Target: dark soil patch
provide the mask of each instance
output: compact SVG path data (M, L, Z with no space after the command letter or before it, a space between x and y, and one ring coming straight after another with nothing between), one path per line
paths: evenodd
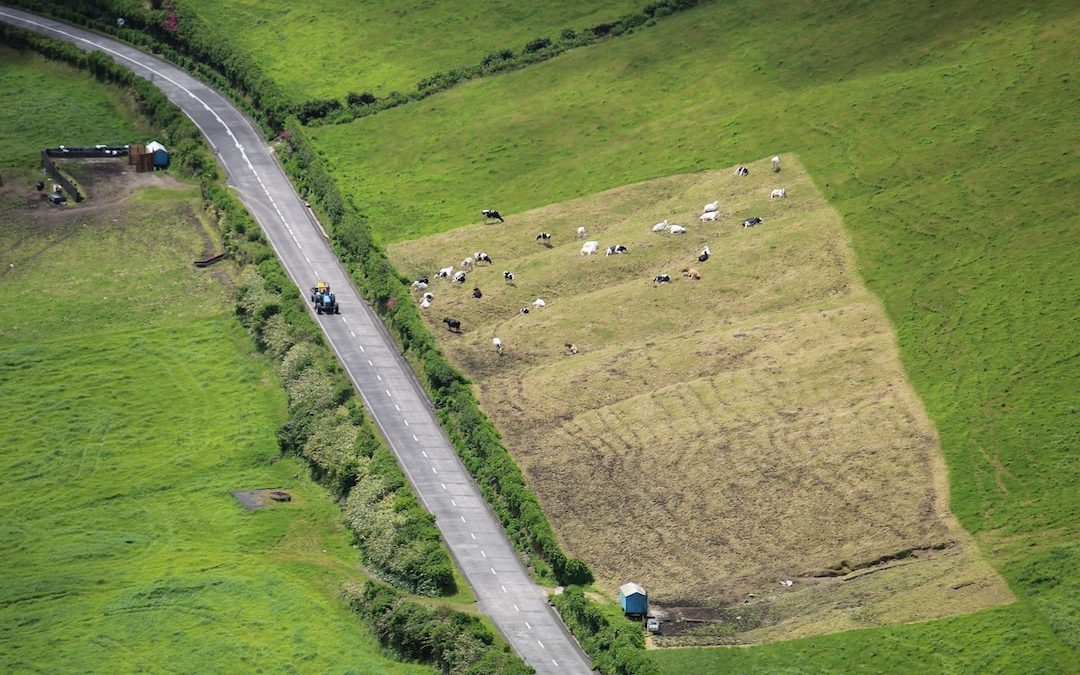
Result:
M293 501L293 495L287 490L280 488L262 488L264 489L244 490L235 490L230 492L246 509L253 510L263 508Z

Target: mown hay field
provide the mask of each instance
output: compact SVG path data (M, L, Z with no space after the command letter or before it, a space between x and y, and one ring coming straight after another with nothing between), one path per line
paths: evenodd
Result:
M297 668L323 672L424 673L428 668L396 663L384 657L376 639L339 597L343 580L364 580L337 507L298 459L280 458L274 431L285 415L282 386L234 317L229 263L198 271L191 263L221 246L202 219L199 192L160 175L141 175L140 181L158 185L127 198L91 199L76 207L52 207L37 201L32 181L8 179L0 190L0 374L0 506L7 517L0 529L0 666L5 672L282 671ZM282 487L294 494L293 502L255 511L245 510L229 490Z
M300 4L283 0L195 0L186 4L240 47L256 57L268 74L296 99L344 97L348 92L370 92L382 97L393 91L410 92L422 78L458 67L476 64L487 55L504 49L521 50L526 43L540 36L555 40L565 27L580 31L643 7L641 0L616 0L580 2L557 0L540 3L523 3L504 0L472 0L452 3L394 2L337 3L317 0Z
M506 224L481 224L389 247L396 266L405 274L421 277L483 249L496 263L476 268L462 288L439 280L426 318L448 354L475 381L484 409L490 413L571 553L593 564L600 585L611 594L626 580L645 584L655 605L731 606L754 594L755 617L735 626L743 641L937 617L1010 601L1011 595L949 512L945 467L934 431L903 373L889 321L856 275L840 219L819 194L794 157L785 155L783 172L772 174L768 159L752 163L748 178L727 169L641 183L517 215ZM866 564L915 550L903 567L847 575ZM582 256L578 225L602 245L600 256ZM717 223L698 223L701 206L716 199L721 203ZM653 233L650 226L663 219L688 226L686 234ZM460 318L464 334L444 331L443 316ZM605 246L626 244L629 254L604 256ZM550 249L534 239L541 230L553 233ZM748 230L739 223L756 215L765 223ZM788 198L770 200L772 187L786 187ZM687 266L701 273L698 282L679 275ZM538 297L547 306L520 314ZM704 244L712 250L708 261L696 260ZM657 274L671 275L671 284L653 284ZM515 273L513 286L502 281L504 269ZM503 342L503 355L492 349L495 335ZM474 284L484 292L481 300L471 297ZM781 593L778 581L796 581ZM567 341L580 350L567 355Z

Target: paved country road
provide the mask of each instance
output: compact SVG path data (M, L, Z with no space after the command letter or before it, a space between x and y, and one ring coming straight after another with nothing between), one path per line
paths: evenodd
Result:
M447 544L475 592L481 610L490 617L517 652L539 673L589 673L589 662L523 566L499 524L439 426L429 402L377 317L360 297L308 211L285 176L271 150L251 123L224 97L175 66L112 39L50 19L0 6L0 20L72 43L87 51L104 51L120 63L152 81L195 122L212 145L233 186L259 223L298 289L306 289L318 279L326 279L337 294L341 315L314 315L426 508L432 512Z

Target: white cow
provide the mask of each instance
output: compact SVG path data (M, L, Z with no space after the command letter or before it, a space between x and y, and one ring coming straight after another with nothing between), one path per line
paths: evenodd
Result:
M474 261L472 257L466 257L462 262L461 267L466 270L472 266Z
M599 242L594 240L585 242L581 249L581 255L592 255L597 253L599 246Z
M669 226L668 220L664 218L664 220L652 226L651 230L654 232L660 232L666 230Z
M502 354L503 349L502 340L498 337L493 337L492 341L495 349L498 354Z
M781 161L779 156L773 156L771 160L772 167L774 172L780 172L780 161Z
M714 200L713 202L706 204L703 209L703 212L707 213L710 212L716 212L719 206L719 202Z
M681 234L687 232L687 228L680 225L671 225L669 230L671 234Z
M579 226L577 229L577 235L579 239L583 239L587 236L587 232L585 226Z
M782 198L786 198L786 189L782 188L773 189L770 196L771 199Z
M532 302L533 308L537 308L537 309L546 307L546 303L542 298L538 298Z
M430 308L431 304L431 300L430 299L425 297L421 302L420 305L421 308L424 309Z
M449 278L453 274L454 270L453 266L449 266L439 270L436 274L436 278Z
M700 221L704 223L705 222L713 222L717 220L718 216L718 212L713 211L704 213L700 217Z

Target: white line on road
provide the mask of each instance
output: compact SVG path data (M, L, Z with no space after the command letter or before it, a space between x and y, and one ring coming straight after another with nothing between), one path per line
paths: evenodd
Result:
M410 426L410 425L407 419L403 418L403 421L406 426Z
M389 389L385 389L386 395L389 397L391 397L391 393Z
M505 594L509 593L504 585L500 585L500 587L503 593Z
M474 533L470 533L471 538L475 540L476 539L476 535Z
M343 320L347 325L348 321L347 317L342 317Z
M437 469L433 466L431 468L434 474L436 474L438 473Z
M460 516L461 521L463 522L467 522L464 516Z
M542 648L546 649L546 646L538 639L537 638L537 642L541 647Z
M373 366L373 364L371 360L369 358L367 361L369 365L369 366Z
M479 551L481 552L482 557L486 558L486 552L483 550Z
M354 332L352 331L350 331L350 336L355 338L356 337Z
M497 574L493 567L491 567L489 568L492 574L497 576Z
M363 345L359 345L361 352L365 352L365 349Z
M457 506L455 500L451 499L451 502L452 506L456 507Z
M377 379L380 381L382 381L383 377L382 379L381 375L377 374Z
M394 406L397 411L399 411L401 410L399 405L395 403Z
M447 487L445 483L440 483L440 484L444 490L447 490Z
M414 434L413 433L412 437L415 442L418 442L418 439L416 435Z
M519 612L521 611L517 605L515 604L513 604L515 611Z
M422 450L422 454L426 459L428 456L426 452Z
M524 621L525 625L528 630L532 630L532 628L528 621Z

